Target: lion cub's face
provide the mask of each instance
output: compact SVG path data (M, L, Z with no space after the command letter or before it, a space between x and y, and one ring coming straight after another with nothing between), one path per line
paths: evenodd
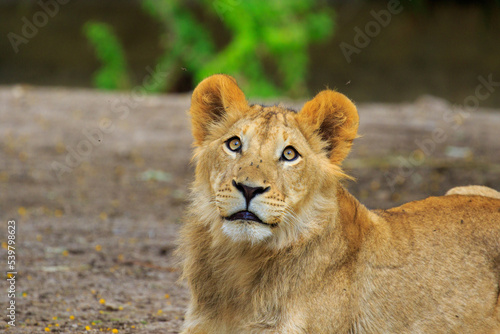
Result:
M215 237L222 237L236 242L263 243L278 246L292 242L314 230L318 222L315 215L323 211L332 212L324 196L342 175L339 166L340 162L348 152L352 138L348 140L328 140L329 131L336 128L338 136L342 135L342 126L347 123L345 115L338 112L330 116L315 105L309 104L313 110L306 110L307 104L300 113L277 106L270 107L248 106L242 93L231 77L219 75L210 77L201 83L194 92L191 109L194 136L197 149L195 157L197 164L192 211L200 210L198 216L208 224ZM343 95L331 92L346 99Z
M255 106L246 111L248 116L241 119L227 129L223 136L208 145L206 154L214 159L210 174L211 190L215 205L222 220L222 231L233 240L257 242L273 237L273 233L285 229L292 233L302 227L298 218L301 206L317 182L316 178L320 173L318 161L314 160L314 154L298 127L294 112L277 107L267 107Z

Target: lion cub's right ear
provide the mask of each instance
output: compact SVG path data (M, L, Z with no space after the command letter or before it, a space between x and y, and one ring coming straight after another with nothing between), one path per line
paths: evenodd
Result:
M195 145L200 146L206 138L212 125L216 124L222 121L234 122L242 116L244 111L248 108L248 104L244 95L233 77L221 74L217 74L209 77L200 82L193 92L190 110L192 126L192 131Z

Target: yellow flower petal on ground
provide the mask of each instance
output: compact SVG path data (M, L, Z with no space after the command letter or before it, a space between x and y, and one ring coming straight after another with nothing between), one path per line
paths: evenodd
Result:
M114 329L113 328L112 333L116 333L115 334L119 332L118 329Z
M21 162L25 162L27 160L27 156L26 152L20 152L18 155L18 157Z
M63 145L65 144L61 142L57 142L55 146L55 149L58 154L60 154L64 153L66 149L66 145Z
M0 172L0 182L7 182L9 179L9 174L6 172Z
M50 328L47 327L43 330L45 330L45 332L50 332Z
M95 248L96 251L100 252L102 250L102 246L100 245L96 245Z
M23 217L27 214L27 212L26 208L23 207L19 207L18 210L18 214Z
M105 302L105 299L101 298L99 301L100 304L105 304L106 300Z

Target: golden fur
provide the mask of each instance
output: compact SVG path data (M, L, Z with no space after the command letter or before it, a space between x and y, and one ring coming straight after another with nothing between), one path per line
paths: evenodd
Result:
M329 90L320 93L297 113L280 106L249 105L234 79L225 75L214 75L201 82L193 93L191 113L195 150L196 173L186 225L182 228L179 253L184 257L183 274L188 282L192 296L182 333L500 333L500 199L474 195L433 197L388 210L369 211L347 192L341 182L346 176L339 166L349 151L358 128L358 116L354 104L342 94ZM286 147L293 147L300 156L292 161L282 158ZM229 220L246 210L261 220L242 219ZM250 201L243 189L257 189ZM227 144L231 138L236 138L231 147Z

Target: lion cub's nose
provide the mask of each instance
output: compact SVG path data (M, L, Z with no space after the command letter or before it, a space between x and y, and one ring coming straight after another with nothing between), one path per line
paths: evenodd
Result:
M265 188L263 187L253 187L240 183L238 183L233 180L232 182L233 186L239 190L244 196L246 200L247 209L248 208L250 201L256 196L263 193L267 192L270 188L269 186Z

